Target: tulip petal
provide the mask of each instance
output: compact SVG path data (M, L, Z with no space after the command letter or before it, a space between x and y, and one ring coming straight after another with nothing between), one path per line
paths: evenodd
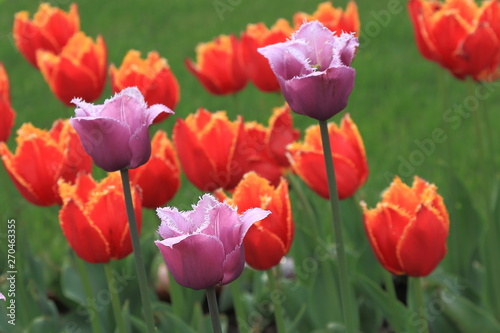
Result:
M448 230L442 216L439 212L431 207L423 205L417 213L416 217L407 227L402 235L397 248L398 258L404 271L410 276L420 277L429 275L444 257L447 250L446 243L446 239L448 235Z
M223 280L223 269L225 258L223 245L219 240L212 236L201 234L194 234L187 237L174 244L169 244L169 240L155 241L155 243L160 250L165 260L168 269L172 274L177 283L185 287L195 289L203 289L217 285Z
M241 246L237 246L231 253L227 254L223 264L223 270L224 274L221 283L222 285L227 284L233 281L240 276L243 271L245 263L245 259L244 252L243 248Z
M337 44L333 36L332 32L318 21L314 21L310 23L302 25L292 38L295 40L302 39L308 43L311 47L310 52L305 54L305 55L313 65L318 65L321 71L328 68L332 61L333 55L331 47L325 47L326 44Z
M261 270L266 270L278 264L288 250L282 240L278 235L271 232L265 228L254 224L247 233L244 240L245 256L246 262L253 268Z
M161 223L158 230L158 234L165 239L182 235L190 233L192 229L192 222L189 220L174 207L167 207L165 208L158 208L156 211L158 216L162 222Z

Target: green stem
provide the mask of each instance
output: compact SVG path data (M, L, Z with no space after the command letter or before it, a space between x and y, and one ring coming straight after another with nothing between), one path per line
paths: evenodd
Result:
M305 194L301 185L297 179L297 177L292 174L287 174L287 178L292 186L292 188L296 193L306 212L310 219L311 223L308 224L312 226L315 238L316 240L320 235L319 229L318 224L319 219L317 217L315 212Z
M417 277L409 277L410 289L408 290L412 293L414 305L414 310L420 318L419 322L424 323L422 328L421 326L418 332L423 333L429 333L429 329L427 320L426 315L425 306L423 300L423 294L421 286L421 279Z
M112 306L116 324L118 328L118 332L122 333L126 333L125 327L121 313L121 308L120 304L119 295L117 288L116 280L113 275L111 267L111 263L107 262L109 263L104 264L104 267L108 285L108 287L111 297Z
M331 150L328 129L328 125L326 120L320 120L319 122L327 175L331 210L332 211L334 234L335 246L338 262L339 275L340 293L343 315L347 333L355 333L353 317L350 314L352 308L350 302L350 286L348 276L348 271L345 251L343 237L337 186L336 183L335 172Z
M87 307L89 313L89 317L91 324L92 332L98 333L102 332L101 326L98 319L98 313L94 311L95 312L91 312L96 309L95 303L95 299L85 265L84 261L76 256L75 255L75 259L79 273L88 302Z
M285 333L285 327L283 315L283 311L282 304L281 302L273 301L274 311L275 321L278 333ZM275 275L275 273L273 269L268 269L267 272L268 277L270 284L271 289L271 293L278 291L277 286Z
M120 170L128 219L130 232L134 254L134 256L140 291L142 303L147 329L149 333L155 332L153 315L149 295L149 291L142 254L138 231L132 199L129 178L128 169Z
M392 275L391 273L384 269L383 271L384 283L386 289L390 296L394 301L392 304L396 305L398 301L398 300L393 280ZM393 329L395 333L399 333L399 331L398 331L393 328ZM396 312L395 308L393 313L397 313L397 310Z
M213 331L215 333L222 333L221 325L216 296L215 289L216 288L213 286L206 289L206 294L209 310L211 316Z
M240 288L240 282L239 284L240 279L236 279L236 280L232 282L230 286L232 295L235 314L239 331L244 332L251 331L247 322L247 316L244 305L242 301L243 299L242 294Z

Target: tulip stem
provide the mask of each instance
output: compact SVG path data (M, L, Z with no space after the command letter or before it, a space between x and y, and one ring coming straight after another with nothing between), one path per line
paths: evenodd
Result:
M276 326L277 330L278 333L284 333L286 332L285 327L283 313L282 303L278 300L274 300L273 302L275 321ZM275 275L276 272L272 269L268 269L267 271L267 275L269 280L271 291L271 295L275 293L279 293L277 286Z
M104 266L106 277L108 285L108 289L111 295L111 299L113 311L115 319L115 323L118 329L119 333L126 333L125 327L121 313L121 309L119 297L119 293L117 289L117 285L111 267L111 263L107 262Z
M421 284L421 278L417 277L409 277L410 289L408 290L412 293L413 299L414 309L413 309L420 319L419 322L423 323L418 332L425 333L429 333L429 329L428 324L426 317L426 312L423 300L423 294Z
M142 254L138 231L132 199L128 169L120 170L128 219L130 232L134 254L135 263L138 279L143 309L148 333L152 333L155 332L154 321L149 295L149 291Z
M237 279L231 283L230 287L233 300L233 304L236 318L239 332L245 332L250 331L249 326L246 320L247 317L240 288L240 282L239 284L240 279Z
M95 299L85 265L84 261L76 256L75 257L76 263L82 283L86 297L88 301L86 307L89 313L89 318L92 328L92 332L101 333L102 331L99 321L98 315L95 311Z
M399 301L398 300L392 276L392 274L388 271L384 269L383 271L383 275L385 288L390 296L394 301L395 302L391 304L395 304ZM396 332L394 333L398 333L400 332L394 329L395 328L391 328ZM395 314L398 311L394 311Z
M206 289L206 294L209 310L211 316L213 331L215 333L222 333L222 332L219 313L218 308L216 295L214 286L213 286Z
M292 186L292 188L295 192L303 206L308 215L311 220L310 224L314 230L315 240L320 236L318 225L318 219L313 208L312 207L303 190L303 189L296 176L290 173L287 178Z
M335 246L338 262L339 275L340 293L344 321L346 329L346 333L355 333L353 316L351 314L350 294L351 295L346 257L342 232L342 228L339 203L335 172L331 150L328 129L328 125L326 120L319 120L324 157L327 175L331 210L332 214L333 222Z

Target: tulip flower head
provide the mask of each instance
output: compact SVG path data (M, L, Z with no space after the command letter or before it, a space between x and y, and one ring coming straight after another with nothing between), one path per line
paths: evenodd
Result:
M4 300L5 301L6 300L5 296L1 293L0 294L0 300Z
M134 50L130 50L124 58L121 66L117 68L113 65L110 66L110 71L111 84L113 92L117 93L125 88L136 86L144 96L145 101L148 105L161 104L165 105L173 111L180 99L180 90L178 82L171 70L165 58L161 58L157 51L149 52L146 59L142 59L139 51ZM165 118L168 114L162 114L159 118L155 119L155 123L159 122Z
M446 241L449 230L449 217L442 198L436 191L436 186L428 183L416 176L411 188L396 177L387 191L383 195L382 200L375 209L368 210L365 203L361 202L364 212L364 222L365 230L375 255L384 268L394 274L407 274L414 277L421 277L429 275L444 257L447 251Z
M7 141L10 135L12 128L14 124L15 114L10 102L10 93L9 80L6 72L4 67L2 63L0 63L0 142Z
M173 113L168 107L158 104L148 107L141 93L136 87L125 89L111 98L105 101L103 105L95 105L87 103L78 98L73 99L72 103L76 104L75 117L70 119L71 124L79 135L84 148L94 161L97 166L109 172L125 169L133 169L147 162L151 154L151 146L148 128L156 117L162 113Z
M474 0L447 0L443 3L435 0L410 0L408 4L409 14L414 27L415 40L422 55L427 59L435 62L447 69L457 78L462 80L469 76L478 81L492 81L497 79L500 75L499 67L500 63L500 0L483 1L480 7Z
M195 289L204 289L218 285L228 284L240 276L243 270L245 261L244 250L242 243L247 232L254 223L267 217L271 213L258 208L252 208L239 215L233 207L218 201L209 194L205 194L194 207L191 211L182 212L170 207L157 209L157 215L162 220L157 233L164 239L155 242L176 282L185 287Z
M37 12L31 22L29 19L29 14L26 10L16 13L14 21L13 30L14 44L21 54L28 60L31 65L38 68L36 54L38 50L44 50L49 51L55 54L59 54L72 36L80 30L80 23L77 5L71 4L69 12L64 12L63 10L51 6L47 3L41 3Z
M358 37L360 30L360 21L357 6L355 1L349 1L345 11L340 8L335 8L330 1L327 1L319 4L316 11L312 15L301 12L294 14L293 19L294 25L297 30L304 22L319 21L326 27L339 36L343 32L354 33Z
M286 101L294 112L308 116L318 120L326 120L343 110L347 105L349 96L354 86L355 70L350 66L358 44L358 39L351 34L343 33L339 36L334 36L331 31L318 22L314 21L303 24L289 41L259 48L259 52L267 58L277 78Z

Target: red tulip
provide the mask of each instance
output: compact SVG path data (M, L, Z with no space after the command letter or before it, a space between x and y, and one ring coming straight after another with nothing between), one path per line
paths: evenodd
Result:
M240 116L234 123L229 121L224 111L212 113L201 107L195 114L190 114L185 120L178 119L173 130L173 139L183 171L190 182L202 191L207 192L220 188L229 189L235 187L247 169L247 154L250 150L245 143L245 134L243 122Z
M147 163L135 169L130 169L129 172L131 182L138 185L142 191L142 206L146 208L156 208L164 205L174 197L180 185L180 168L176 153L172 143L168 138L164 131L159 130L153 138L151 143L152 147L151 157Z
M107 55L107 51L104 41L101 36L97 36L96 44L82 32L77 32L67 43L58 55L49 51L41 50L37 51L37 63L45 79L55 96L70 107L72 98L80 98L88 102L92 102L99 98L104 88L104 84L106 79Z
M347 113L342 120L340 127L333 123L328 123L328 130L330 138L332 154L335 168L335 172L339 199L345 199L352 196L366 181L369 171L363 142L357 127ZM306 131L306 135L303 143L296 142L288 146L293 170L303 179L305 183L319 195L325 198L329 198L329 193L319 125L309 127Z
M429 275L444 257L447 250L446 244L449 228L449 217L442 198L436 191L436 186L428 183L416 176L412 188L408 187L397 176L382 197L382 202L378 203L375 209L368 210L363 202L365 230L372 248L377 258L384 268L394 274L407 274L414 277L420 277Z
M80 23L77 5L71 4L69 12L65 12L60 9L51 6L47 3L41 3L37 12L34 16L33 21L29 21L29 13L25 11L18 12L15 16L13 28L13 32L14 42L17 48L21 53L33 66L38 68L36 54L37 50L44 50L49 51L55 54L59 54L72 36L80 30Z
M185 59L185 64L189 70L209 92L215 95L225 95L235 93L243 89L247 82L247 78L239 56L239 42L234 35L221 35L213 41L206 43L200 43L196 48L196 64L189 59Z
M416 43L422 55L427 59L435 62L447 69L457 78L464 79L469 76L478 81L494 81L500 76L499 68L500 62L500 0L483 1L480 7L472 0L448 0L444 3L433 0L410 0L408 4L409 12L414 28Z
M294 232L294 227L290 200L288 190L288 184L283 177L276 188L270 184L266 179L259 176L255 172L251 172L246 174L234 190L232 198L228 198L222 191L217 191L217 195L220 201L225 200L226 203L237 206L239 214L253 207L258 207L271 212L267 217L255 223L249 230L244 239L245 257L247 264L256 269L266 270L280 263L280 261L288 252L292 243Z
M111 259L118 260L129 255L133 251L121 181L118 173L112 173L97 184L90 175L80 174L73 185L62 182L59 186L59 191L64 203L59 213L60 225L71 247L79 257L90 263L108 263ZM132 186L132 196L138 229L141 230L141 204L140 191Z
M7 141L10 135L13 125L14 125L15 113L10 103L10 94L9 81L8 76L2 63L0 63L0 141Z
M110 67L110 72L111 84L113 92L117 93L127 87L131 87L136 86L144 96L147 105L162 104L174 110L180 98L180 90L178 82L176 78L171 71L166 59L161 57L156 51L149 52L147 58L143 60L139 51L134 50L130 50L124 58L121 66L117 68L112 64ZM162 114L155 119L155 124L167 118L167 114Z
M286 19L280 19L269 29L262 23L247 25L246 31L242 33L240 46L242 63L246 70L246 74L251 82L259 89L265 92L276 92L280 91L280 87L275 75L271 69L268 60L257 51L258 48L272 44L286 41L290 36L293 31Z
M330 30L339 36L343 32L354 32L357 37L360 31L360 21L357 6L355 1L349 1L345 11L339 8L335 8L330 1L327 1L319 4L316 11L312 15L301 12L296 13L293 18L295 29L298 29L304 22L319 21Z
M47 206L62 203L57 187L59 178L72 184L75 180L76 176L79 172L90 173L92 168L92 159L84 150L77 134L67 121L57 120L50 131L41 130L28 123L23 124L18 132L16 153L12 154L5 143L0 142L0 154L5 167L10 177L21 194L31 203L40 206Z

